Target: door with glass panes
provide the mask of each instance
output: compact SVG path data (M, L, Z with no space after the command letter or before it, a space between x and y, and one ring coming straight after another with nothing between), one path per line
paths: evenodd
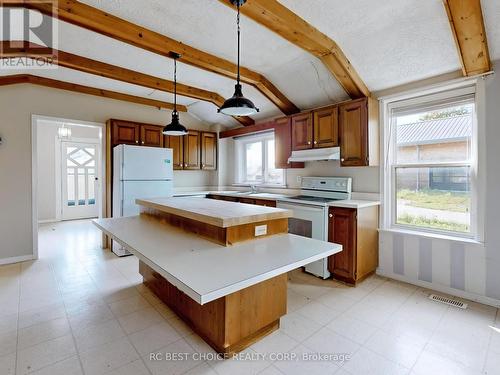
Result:
M99 160L98 153L99 151L98 144L74 142L61 142L62 160L62 171L61 175L62 179L62 220L68 220L98 217L98 170Z

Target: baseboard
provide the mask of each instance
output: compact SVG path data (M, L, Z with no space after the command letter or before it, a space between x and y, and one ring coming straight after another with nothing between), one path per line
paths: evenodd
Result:
M461 298L491 306L498 308L500 307L500 300L482 295L456 289L442 285L432 283L420 280L411 279L402 275L391 273L385 273L379 269L377 269L376 274L380 276L389 278L415 285L421 287L433 290L444 293Z
M4 265L22 262L35 259L33 255L26 255L22 256L14 257L0 259L0 265Z

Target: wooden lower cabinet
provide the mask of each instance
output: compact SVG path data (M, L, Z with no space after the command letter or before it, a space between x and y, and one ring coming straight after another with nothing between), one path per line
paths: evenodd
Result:
M250 204L265 206L270 207L276 207L276 201L274 200L260 199L256 199L244 197L226 196L219 195L215 194L210 194L206 197L208 198L220 200Z
M367 208L358 209L335 207L329 208L329 220L328 227L329 236L328 241L340 244L344 247L341 252L329 257L328 262L328 268L335 279L351 284L355 284L374 272L378 264L378 206L365 207Z

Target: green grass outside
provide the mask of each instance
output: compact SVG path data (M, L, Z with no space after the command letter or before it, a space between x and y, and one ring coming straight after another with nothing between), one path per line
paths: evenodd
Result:
M413 191L408 189L404 189L397 192L397 199L402 199L408 201L407 205L417 207L456 212L468 212L470 208L470 197L469 193L459 192L447 192L436 190L427 190Z
M404 224L435 229L450 231L465 233L468 233L470 230L468 225L464 224L443 221L436 219L428 218L420 216L415 216L407 214L403 214L397 218L397 224Z

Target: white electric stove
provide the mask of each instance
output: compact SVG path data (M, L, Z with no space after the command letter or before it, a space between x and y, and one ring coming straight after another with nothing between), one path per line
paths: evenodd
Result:
M289 209L293 211L293 217L289 219L289 233L295 234L307 237L328 241L328 206L332 201L339 200L351 199L352 187L352 178L348 177L302 177L300 195L292 197L280 198L277 203L278 208ZM305 266L305 271L315 275L324 279L330 277L327 258L311 263Z

